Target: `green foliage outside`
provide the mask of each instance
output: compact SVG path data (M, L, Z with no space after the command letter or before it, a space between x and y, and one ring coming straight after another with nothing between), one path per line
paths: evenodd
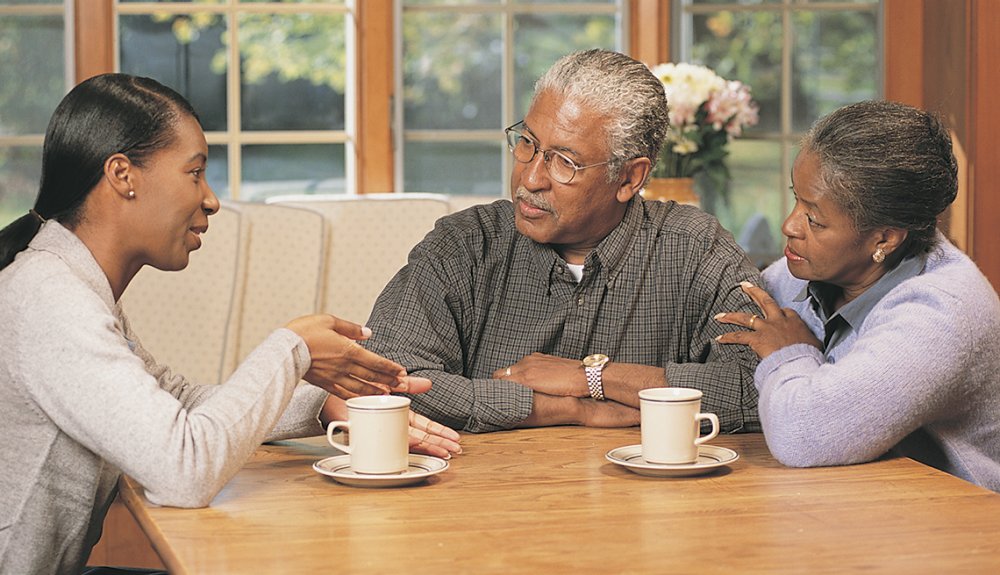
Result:
M44 133L49 117L65 92L63 53L63 20L61 16L12 16L0 16L0 114L0 134L21 136ZM36 197L40 174L41 146L0 146L0 228L26 212Z
M752 88L754 100L760 105L760 123L746 131L744 137L731 145L732 154L727 160L732 177L726 194L704 181L699 182L704 207L719 217L720 221L738 237L746 221L757 212L766 216L775 239L781 244L780 226L789 208L786 174L781 174L781 146L794 146L796 135L789 140L754 141L755 135L781 132L781 87L782 25L780 13L768 11L735 12L721 11L693 17L694 40L691 50L691 62L707 66L728 79L740 80ZM845 104L879 96L879 38L876 15L869 10L831 12L805 11L792 13L793 49L790 103L793 135L806 131L813 121ZM729 201L716 201L721 196Z
M616 48L616 18L581 14L516 14L514 38L514 86L502 86L502 29L499 15L407 11L403 20L404 58L402 64L407 129L494 129L500 142L504 119L501 98L503 90L513 90L514 109L508 119L515 122L527 111L534 82L558 57L573 50L595 47ZM730 161L732 202L712 208L735 233L754 210L768 215L776 235L786 206L785 174L780 174L780 146L793 143L753 143L754 134L779 130L781 15L771 11L721 12L695 17L692 61L712 67L719 75L748 83L761 107L761 123L733 146ZM795 12L792 108L793 130L802 131L816 118L848 102L877 96L879 46L875 15L869 12L813 12ZM239 37L244 84L250 86L272 83L326 87L342 100L346 83L345 29L342 15L261 15L249 13L241 16ZM41 133L49 115L65 92L62 57L62 18L49 22L21 17L0 17L0 130L8 134ZM36 193L39 165L37 148L0 148L0 225L21 214ZM407 180L407 191L450 191L459 193L491 187L473 176L482 170L456 170L448 153L423 156L438 165L424 166ZM195 44L202 34L217 33L223 16L196 12L190 15L155 15L154 22L168 24L179 46ZM224 34L222 47L212 55L208 67L216 75L226 74L227 57ZM496 182L497 196L504 193L501 180ZM295 156L285 160L294 172ZM459 150L465 144L442 142Z
M239 29L239 40L242 70L242 81L247 84L260 84L274 77L284 83L300 80L305 80L314 85L325 85L343 94L346 83L346 55L343 16L327 14L297 14L275 15L253 13L240 16ZM202 34L221 24L224 18L217 14L197 12L189 15L154 13L150 20L159 23L170 23L173 34L179 45L190 44L198 40ZM211 61L211 70L218 75L226 74L227 67L227 52L224 48L217 51ZM224 33L220 39L223 46L229 46L228 37Z

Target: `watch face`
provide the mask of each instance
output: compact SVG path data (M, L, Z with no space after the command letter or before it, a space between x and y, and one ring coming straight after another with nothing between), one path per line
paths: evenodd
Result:
M583 359L583 363L585 367L601 367L608 363L609 359L608 355L600 354L593 354L588 356Z

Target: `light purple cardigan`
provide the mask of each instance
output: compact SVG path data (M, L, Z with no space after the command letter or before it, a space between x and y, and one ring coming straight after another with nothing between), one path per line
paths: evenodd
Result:
M820 350L806 344L791 345L763 359L756 370L755 384L760 392L759 410L766 441L773 455L785 465L800 467L853 464L873 460L892 450L925 462L981 486L1000 492L1000 302L994 289L972 261L939 233L939 245L929 255L924 272L897 285L875 305L861 326L825 356ZM807 301L793 302L806 283L792 276L783 257L763 272L765 287L780 306L794 309L821 340L824 328Z

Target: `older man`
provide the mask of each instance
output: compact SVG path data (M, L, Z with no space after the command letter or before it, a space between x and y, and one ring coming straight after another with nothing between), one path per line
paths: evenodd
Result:
M742 346L720 346L714 339L727 328L712 318L718 311L757 310L739 288L740 281L758 282L758 274L728 232L713 218L690 206L644 201L637 195L650 174L669 126L663 86L643 64L616 52L592 50L564 56L537 82L531 108L524 120L505 130L515 161L511 181L511 202L503 200L444 217L411 253L407 264L391 281L376 302L369 324L374 333L367 348L405 365L412 374L432 379L432 391L412 398L414 410L456 428L474 432L543 425L629 426L638 424L639 389L666 385L698 388L704 392L703 409L717 413L726 431L759 430L753 374L757 359Z

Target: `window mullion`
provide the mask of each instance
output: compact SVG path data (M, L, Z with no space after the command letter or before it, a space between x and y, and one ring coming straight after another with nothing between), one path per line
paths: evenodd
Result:
M793 133L792 82L794 50L794 33L791 10L787 5L790 0L785 0L786 6L782 13L782 33L780 105L781 159L781 178L789 186L792 161ZM783 192L780 198L782 215L789 212L789 194Z
M242 171L241 118L241 78L242 72L241 67L239 29L241 24L235 7L231 0L226 12L226 16L229 20L226 30L229 41L227 76L227 124L226 135L228 159L229 183L230 197L236 200L240 199L242 187Z

